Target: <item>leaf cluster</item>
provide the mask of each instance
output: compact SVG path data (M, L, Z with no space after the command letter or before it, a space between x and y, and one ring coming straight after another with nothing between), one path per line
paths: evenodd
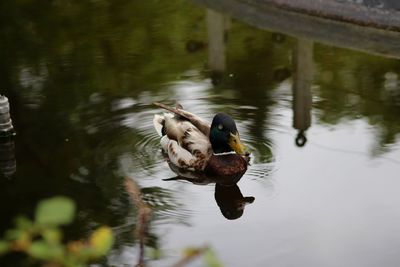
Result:
M61 227L70 223L74 220L76 209L75 203L71 199L60 196L51 198L40 201L36 208L35 212L34 221L22 216L15 218L15 227L7 231L4 237L0 242L0 255L8 253L17 252L24 253L28 256L49 266L62 267L84 267L89 263L106 255L113 245L114 238L110 227L103 226L97 229L85 240L71 241L67 243L63 242L63 233Z

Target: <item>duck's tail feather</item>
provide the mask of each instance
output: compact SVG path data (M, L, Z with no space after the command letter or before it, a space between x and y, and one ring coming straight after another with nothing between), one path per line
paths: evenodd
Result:
M164 134L163 133L163 129L165 122L165 117L163 115L155 114L153 120L153 124L156 131L161 138Z
M207 136L209 135L210 128L210 124L198 116L182 109L180 108L182 107L178 102L175 108L166 105L158 102L154 102L154 105L167 110L171 112L187 119L188 120Z

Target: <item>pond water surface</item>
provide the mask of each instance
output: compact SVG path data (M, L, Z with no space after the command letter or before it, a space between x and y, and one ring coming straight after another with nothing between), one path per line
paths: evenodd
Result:
M171 266L181 258L183 248L210 245L223 266L399 266L400 259L400 61L297 39L274 32L263 31L234 20L226 27L223 67L224 72L212 72L207 65L210 50L205 9L184 1L60 1L4 1L0 5L0 93L9 97L16 136L3 150L0 193L1 233L10 227L15 216L23 214L31 217L38 200L55 195L69 196L77 203L78 219L65 230L69 239L83 238L100 225L110 225L116 236L116 243L108 256L98 266L134 266L138 261L139 245L134 233L137 222L137 212L124 187L124 178L133 179L141 188L144 200L153 210L145 245L145 255L148 266ZM251 150L251 166L235 187L227 189L211 183L198 185L184 180L163 181L176 175L162 157L158 136L153 128L152 117L163 111L153 105L155 101L173 105L177 100L188 110L210 121L216 112L226 112L236 120L241 137ZM227 211L235 200L242 197L255 197L243 210L227 219ZM25 257L15 256L3 257L1 266L34 266ZM301 95L298 99L293 89L299 77L310 77L299 84ZM205 266L201 258L188 266ZM300 131L307 138L296 140ZM16 163L15 170L9 168L10 161Z

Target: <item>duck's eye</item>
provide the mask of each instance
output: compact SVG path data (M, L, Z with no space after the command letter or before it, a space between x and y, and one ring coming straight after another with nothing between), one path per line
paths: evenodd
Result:
M221 124L219 124L218 127L219 130L222 130L223 129L223 125Z

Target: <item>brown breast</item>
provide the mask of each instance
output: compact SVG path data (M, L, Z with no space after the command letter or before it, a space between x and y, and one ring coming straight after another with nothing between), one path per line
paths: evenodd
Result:
M247 170L247 161L243 157L236 154L227 154L225 155L212 155L208 162L208 163L205 169L205 172L210 175L217 177L225 177L223 178L229 177L233 179L240 179Z

